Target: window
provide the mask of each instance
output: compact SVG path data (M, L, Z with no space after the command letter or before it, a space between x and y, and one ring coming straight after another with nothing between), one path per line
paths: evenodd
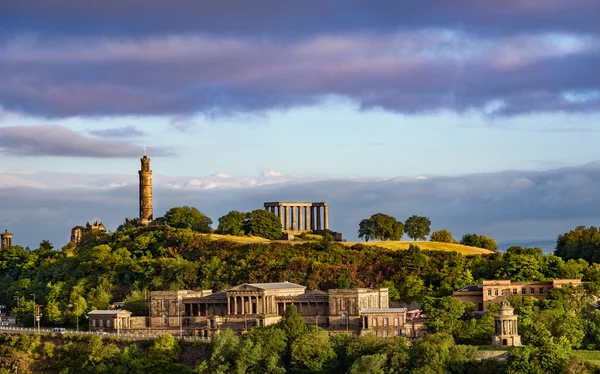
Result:
M394 318L394 326L399 326L399 318Z
M522 287L524 288L521 288L521 293L522 295L526 295L526 288Z
M383 337L388 337L388 330L384 330L383 333Z
M346 324L347 322L347 318L346 314L342 314L342 324Z
M535 290L532 286L530 289L530 294L533 295L535 294Z
M388 318L384 318L383 320L383 324L384 326L388 326Z
M492 296L492 290L490 289L486 290L488 291L487 294L488 292L488 296Z
M111 320L110 319L106 321L106 327L111 327Z
M375 317L373 318L372 319L372 325L373 327L377 327L377 318Z
M544 295L544 288L539 288L539 295Z
M503 288L501 291L501 295L504 296L505 295L505 291Z
M498 289L494 289L494 296L498 296Z
M512 294L515 295L517 294L517 289L515 288L512 289Z
M101 318L99 321L99 327L103 327L103 321Z

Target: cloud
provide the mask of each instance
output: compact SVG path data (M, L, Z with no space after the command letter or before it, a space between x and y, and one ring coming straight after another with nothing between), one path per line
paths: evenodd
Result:
M248 211L261 208L264 201L328 201L330 208L330 225L333 230L341 231L348 240L356 240L358 221L377 212L388 213L402 220L413 214L428 216L432 221L432 229L449 228L457 239L467 232L485 233L501 241L550 239L579 225L594 225L600 218L600 198L597 193L600 186L600 162L581 166L542 171L502 172L448 177L364 179L281 176L278 182L267 177L217 176L176 178L155 174L155 215L159 216L173 206L190 205L198 207L215 221L230 210ZM34 246L44 239L49 239L58 246L67 243L71 227L99 217L113 231L127 217L136 217L138 204L136 175L88 175L39 172L23 172L3 168L0 172L0 181L13 177L22 179L0 185L0 198L3 202L3 208L0 212L0 229L8 229L16 234L15 243ZM42 209L53 214L53 220L35 215ZM174 182L181 188L172 188Z
M110 139L115 138L119 139L126 138L142 137L145 133L133 126L122 126L124 127L102 129L88 130L91 135L97 136L103 138L108 138Z
M414 2L385 1L374 3L366 3L361 0L337 0L282 2L278 0L264 0L256 1L234 0L223 2L204 0L154 0L150 3L143 0L133 0L125 1L109 0L96 4L87 4L72 0L21 0L4 3L0 19L3 34L34 29L48 35L59 34L74 30L78 33L88 35L100 34L104 35L135 36L162 33L179 33L194 32L199 29L212 34L264 36L268 35L283 39L292 39L315 33L337 33L369 29L387 33L391 30L436 27L450 28L459 27L483 34L499 34L531 32L553 30L573 30L587 33L600 31L596 16L600 11L600 6L596 0L580 0L573 2L558 0L506 0L501 2L473 0L461 0L447 1L425 0Z
M471 29L430 27L393 30L355 30L336 33L326 32L299 36L283 42L274 37L202 33L171 33L136 36L55 36L12 38L0 44L0 55L4 56L0 75L0 101L10 110L22 110L30 114L58 117L103 115L169 115L174 118L170 124L175 130L188 131L196 125L188 119L194 114L201 113L211 116L313 105L331 96L349 99L362 109L380 108L407 114L442 111L463 112L473 110L492 116L505 116L542 112L590 112L600 110L600 76L595 72L600 61L600 34L585 34L566 29L552 29L525 34L516 33L483 35ZM509 10L532 17L540 12L547 15L548 10L536 6L522 7L513 4ZM500 12L496 7L475 6L482 12ZM469 15L472 10L459 9ZM548 7L563 10L563 6Z
M15 156L48 156L71 157L114 158L139 156L141 147L125 141L111 140L88 137L59 125L37 125L33 126L10 126L0 127L0 153ZM166 150L159 149L154 152L161 155L167 154Z

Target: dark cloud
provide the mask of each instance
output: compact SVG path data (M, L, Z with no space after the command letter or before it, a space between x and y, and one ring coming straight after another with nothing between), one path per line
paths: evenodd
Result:
M0 7L0 22L3 26L0 35L9 35L22 31L34 31L48 35L69 33L124 36L173 33L200 32L230 35L265 36L277 38L296 38L317 33L334 33L373 30L386 32L394 30L437 27L466 29L482 34L506 34L546 31L599 33L600 27L596 17L600 12L600 4L595 0L564 1L560 0L507 0L503 1L459 0L386 1L368 2L360 0L314 0L287 2L276 0L247 1L243 0L214 1L210 0L130 0L126 1L108 0L92 4L73 0L21 0L17 1L4 1Z
M14 126L0 127L0 152L6 155L27 156L50 156L73 157L110 158L132 157L139 156L141 147L137 145L124 141L101 139L94 137L88 137L59 125L39 125L35 126ZM159 155L167 154L166 150L160 149L153 152Z
M327 35L281 43L268 39L217 37L195 34L126 39L95 38L45 39L36 38L0 45L0 103L8 109L49 116L117 115L122 114L168 114L180 119L197 112L213 115L315 104L329 95L337 95L351 99L364 109L381 108L404 113L416 113L446 110L454 111L483 110L492 102L501 102L494 115L509 115L540 112L591 112L600 109L600 76L594 72L600 61L600 37L578 35L569 37L543 34L483 38L459 31L423 30L388 34L358 33ZM173 121L173 128L190 129L187 122Z
M143 136L145 133L133 126L125 126L123 127L103 129L89 130L88 129L88 133L92 134L92 135L104 138L114 138L118 139L127 138L133 138Z
M212 183L200 178L186 186L181 182L181 188L167 188L170 178L157 175L155 181L155 215L159 216L172 207L186 204L196 206L217 222L218 217L233 209L244 211L262 208L263 201L328 201L330 206L330 227L343 233L350 240L355 240L358 222L374 213L385 212L403 220L413 214L431 217L433 229L447 228L458 238L468 232L486 233L502 241L551 239L579 225L597 225L600 218L600 198L597 193L600 186L600 163L545 171L503 172L452 177L434 177L423 179L399 178L384 180L363 180L341 179L304 182L298 179L291 180L278 176L284 183L257 181L221 176L207 177ZM43 173L44 182L35 187L18 186L15 180L0 189L0 198L4 205L0 213L0 229L8 229L16 234L15 243L34 246L44 239L49 239L59 246L67 242L70 228L89 220L100 219L113 231L127 217L134 217L137 213L137 189L135 176L83 176ZM89 185L78 188L70 187L68 181L76 178L80 180L90 180ZM39 187L58 179L62 180L60 187ZM0 183L10 174L1 172Z

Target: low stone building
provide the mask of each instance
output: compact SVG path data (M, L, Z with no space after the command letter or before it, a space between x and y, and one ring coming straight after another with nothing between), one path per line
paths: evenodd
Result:
M80 243L84 235L91 232L98 232L103 233L107 231L103 223L96 220L92 225L88 221L85 226L76 226L71 230L71 234L70 241L77 244Z
M492 345L496 347L517 346L521 346L521 338L518 334L518 318L514 313L514 309L507 300L504 300L497 316L494 317L495 321L495 335L492 340Z
M289 306L294 305L307 324L315 325L327 329L331 332L350 333L355 335L371 333L378 336L415 335L413 326L406 327L406 308L389 308L388 290L384 288L380 289L333 289L328 292L316 291L306 292L305 286L287 282L265 283L244 284L216 293L208 291L159 291L151 293L151 328L178 329L189 335L209 337L229 327L239 333L256 326L266 326L279 322Z
M91 331L103 330L109 332L118 332L122 330L127 330L135 327L131 321L131 312L124 310L95 310L88 313L89 329Z
M561 287L568 284L577 287L581 285L581 279L556 279L552 281L542 282L512 282L509 280L484 280L482 284L478 285L470 285L453 292L453 296L464 302L469 302L475 304L478 312L486 312L490 303L502 303L508 296L515 295L530 296L540 300L545 299L551 289Z

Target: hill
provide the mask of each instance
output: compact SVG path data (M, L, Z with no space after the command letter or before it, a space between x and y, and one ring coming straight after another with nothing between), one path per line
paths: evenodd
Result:
M376 242L342 242L341 244L350 247L358 244L373 247L377 247L390 250L407 250L411 244L418 245L421 250L431 251L433 250L437 251L456 252L464 255L485 254L494 253L485 249L458 244L423 241L378 241ZM227 240L242 244L261 243L268 243L272 242L287 243L294 245L302 244L305 241L272 241L258 237L236 236L212 234L204 234L212 240ZM317 240L320 237L312 234L310 237Z
M343 244L350 246L358 244L369 246L374 246L391 250L407 250L411 244L417 245L421 250L430 251L438 251L457 252L464 255L483 254L489 254L494 252L485 249L458 244L426 241L385 241L381 242L344 242Z

